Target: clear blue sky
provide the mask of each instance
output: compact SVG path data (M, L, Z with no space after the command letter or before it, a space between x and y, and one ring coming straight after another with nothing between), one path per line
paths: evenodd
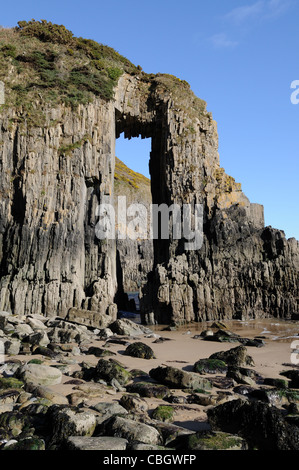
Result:
M188 81L196 95L207 101L207 107L218 124L220 163L231 176L241 183L243 190L250 200L264 205L266 224L284 230L287 237L295 237L299 240L298 180L299 172L299 106L291 103L291 82L299 79L299 0L184 0L152 0L148 2L138 0L83 1L71 0L45 2L16 0L1 5L0 23L4 26L15 26L18 20L43 19L64 25L76 35L92 39L112 47L147 72L155 73L162 72L169 73ZM120 139L117 146L117 155L135 170L147 174L149 147L147 140L127 148Z

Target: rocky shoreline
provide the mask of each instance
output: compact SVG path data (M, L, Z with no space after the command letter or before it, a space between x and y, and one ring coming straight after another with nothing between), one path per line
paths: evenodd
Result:
M279 363L279 373L271 375L271 371L256 366L254 357L271 347L264 337L247 338L232 331L223 323L211 323L209 328L195 334L189 331L177 337L170 327L165 331L156 331L126 319L118 319L102 329L92 328L59 318L50 319L39 315L19 316L0 312L0 340L3 354L0 366L0 450L159 450L164 451L227 450L299 450L299 367L290 363ZM187 360L185 342L193 342L193 356Z

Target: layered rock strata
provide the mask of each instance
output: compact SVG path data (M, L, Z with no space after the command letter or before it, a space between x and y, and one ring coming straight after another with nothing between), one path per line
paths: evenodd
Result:
M298 312L298 282L299 248L296 239L287 240L283 232L264 226L262 206L250 203L234 179L226 175L219 162L217 126L211 114L206 111L204 102L195 97L186 83L167 75L150 76L142 73L133 76L125 73L119 78L113 102L97 98L90 104L81 105L75 110L65 105L50 106L42 101L34 104L44 116L43 126L34 126L22 118L22 111L11 108L1 110L0 140L1 144L0 221L0 309L20 314L41 313L47 316L65 316L71 307L103 313L116 318L115 296L117 292L117 261L115 240L98 240L96 229L99 220L97 206L103 202L114 204L113 186L115 161L115 140L123 131L128 138L137 136L152 137L152 148L150 158L151 188L153 204L199 205L203 206L203 244L198 250L185 250L185 238L175 239L172 233L174 215L170 215L168 239L154 239L153 244L153 269L141 291L142 318L145 323L178 323L220 318L246 318L271 315L290 318Z

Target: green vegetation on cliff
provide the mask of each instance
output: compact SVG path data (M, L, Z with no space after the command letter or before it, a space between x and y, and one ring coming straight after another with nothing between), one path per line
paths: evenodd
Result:
M130 186L135 189L139 189L141 185L142 186L146 186L150 187L150 180L143 175L139 173L135 172L129 168L120 160L116 156L115 161L115 166L114 183L117 187L117 185L123 183Z
M14 107L19 113L19 119L37 126L43 126L40 108L42 104L48 104L54 107L62 103L74 107L80 104L88 104L98 97L108 101L113 99L115 86L123 73L139 76L146 89L156 90L159 95L167 94L171 96L179 109L186 107L186 112L191 116L198 116L206 113L206 103L194 95L187 82L169 74L147 74L143 72L140 66L136 66L127 59L110 47L100 44L93 40L75 37L65 26L53 24L44 20L38 21L34 20L28 21L19 21L15 28L0 28L0 79L5 85L5 104L0 107Z
M74 37L72 32L68 30L62 25L55 25L44 20L38 21L33 20L28 22L20 21L17 27L12 29L0 29L0 79L5 83L6 99L6 106L23 106L29 113L33 100L49 102L54 105L62 102L74 106L81 103L85 104L92 101L95 95L107 100L113 99L113 89L123 72L132 73L137 73L138 69L131 62L111 48L100 44L92 40Z

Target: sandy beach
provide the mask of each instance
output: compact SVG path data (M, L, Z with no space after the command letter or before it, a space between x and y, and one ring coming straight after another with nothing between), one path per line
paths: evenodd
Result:
M223 343L205 340L199 336L201 332L209 328L213 322L185 326L173 331L167 331L164 326L151 327L153 333L166 339L161 342L155 342L155 337L147 334L129 339L129 342L140 341L148 345L153 349L156 358L148 360L124 355L125 345L116 344L102 340L93 342L92 345L107 349L116 354L111 357L117 360L129 370L139 369L147 373L153 368L160 366L171 366L191 372L194 364L198 359L207 358L212 354L219 351L226 351L239 345L239 343ZM225 321L226 328L244 338L264 337L264 347L247 347L248 354L253 358L255 366L251 367L264 378L282 378L279 373L292 367L291 363L292 343L298 340L297 347L299 347L299 322L290 322L273 319L245 321ZM208 407L194 404L173 405L175 409L175 418L174 423L191 430L196 431L208 428L206 413ZM68 375L63 375L62 383L48 387L54 391L65 396L75 392L76 386L68 383L73 372L80 369L82 362L95 366L99 359L93 355L83 354L79 356L70 355L70 362ZM111 391L102 396L88 399L86 403L87 406L101 402L118 401L124 393ZM153 398L146 398L149 408L149 415L159 404L166 404L164 400ZM45 364L53 365L53 361L37 355L32 356L19 356L15 357L27 362L33 357L42 359ZM223 391L213 387L211 394L225 393L229 395L229 390ZM187 396L182 390L171 390L174 395ZM231 398L236 398L233 392Z

